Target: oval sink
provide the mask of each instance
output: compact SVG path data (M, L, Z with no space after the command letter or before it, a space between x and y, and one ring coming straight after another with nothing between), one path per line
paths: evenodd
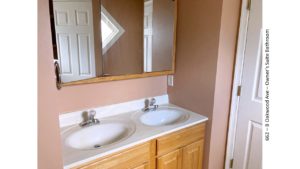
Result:
M189 118L189 114L181 110L176 108L166 107L161 107L156 110L148 112L143 113L139 118L141 122L142 123L149 126L156 126L171 125L180 123L185 121Z
M127 138L134 133L135 129L134 125L133 124L129 124L124 122L100 121L100 124L95 125L83 128L79 127L76 127L69 131L66 135L65 140L65 144L70 147L76 149L94 149L113 144L118 142Z

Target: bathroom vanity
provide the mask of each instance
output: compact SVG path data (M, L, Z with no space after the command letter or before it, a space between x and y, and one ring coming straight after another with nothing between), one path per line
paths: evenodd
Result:
M114 168L118 169L122 168L135 169L202 169L203 150L205 131L205 123L201 123L180 130L175 132L170 133L151 140L112 154L91 161L74 167L72 168L89 169L99 169Z
M82 112L78 111L73 113L61 115L60 120L64 162L64 168L101 169L110 169L114 168L119 169L185 169L202 169L203 150L205 135L205 123L208 119L206 117L163 101L165 99L157 98L161 104L155 109L144 112L142 108L136 109L136 106L142 106L144 101L140 100L128 103L123 103L106 107L95 109L97 113L95 118L99 119L100 123L85 127L80 127L81 116Z

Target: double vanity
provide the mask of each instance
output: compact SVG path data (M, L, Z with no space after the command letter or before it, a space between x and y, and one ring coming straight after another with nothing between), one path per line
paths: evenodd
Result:
M173 77L175 70L177 11L177 0L138 0L134 1L118 0L114 1L108 0L49 0L53 55L57 89L62 90L66 87L70 86L113 81L168 75L168 85L173 86ZM145 101L145 99L69 113L62 113L59 118L60 124L64 168L115 169L140 169L145 168L153 169L157 168L172 169L201 169L205 129L205 122L207 118L185 109L169 104L168 95L155 97L157 104L154 99ZM131 95L128 93L123 99Z
M100 110L86 112L86 118L78 124L80 117L79 112L62 115L61 124L61 133L63 149L64 168L73 168L104 169L108 168L149 169L161 168L179 169L184 167L184 169L202 169L202 163L205 129L205 123L208 119L203 116L171 104L155 105L153 102L141 109L133 110L132 102L130 108L124 104L102 108L103 111L111 111L110 115L101 115ZM141 101L138 100L137 107L141 106ZM118 110L124 108L124 112Z

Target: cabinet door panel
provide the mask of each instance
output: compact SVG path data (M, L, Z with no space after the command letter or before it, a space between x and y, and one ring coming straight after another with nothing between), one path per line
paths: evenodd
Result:
M186 169L202 169L202 165L203 153L204 140L203 139L199 141L198 141L187 146L183 148L183 168Z
M182 162L181 164L182 158L182 151L183 150L179 149L177 150L176 150L172 152L158 158L158 168L156 169L181 169Z

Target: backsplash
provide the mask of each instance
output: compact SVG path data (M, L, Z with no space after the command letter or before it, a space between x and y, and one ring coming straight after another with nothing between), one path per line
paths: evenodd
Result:
M115 104L98 107L85 109L73 112L66 113L66 112L61 113L59 117L60 128L82 122L82 112L91 110L95 110L97 113L95 117L98 118L102 118L122 113L126 113L132 111L138 110L144 108L145 103L145 99L147 99L148 98L144 98L142 99L134 100L132 101ZM156 104L160 105L169 103L169 99L168 95L160 95L162 96L150 97L156 99Z

